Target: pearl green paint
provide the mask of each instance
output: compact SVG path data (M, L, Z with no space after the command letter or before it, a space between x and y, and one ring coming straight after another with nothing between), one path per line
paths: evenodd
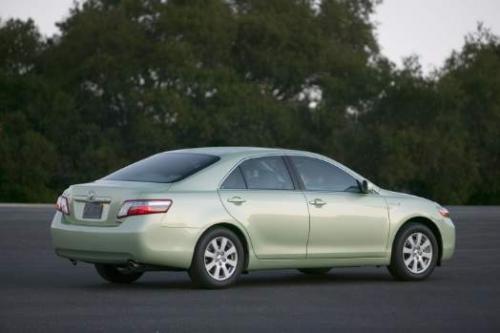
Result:
M67 216L57 211L52 221L51 232L56 253L62 257L94 263L124 263L130 259L141 263L185 269L189 268L197 241L206 230L218 224L230 225L240 231L248 248L248 270L287 268L324 267L374 265L387 265L390 261L392 244L400 227L412 218L424 218L437 227L442 241L442 261L449 259L453 254L455 245L455 229L450 219L442 217L438 212L438 204L419 197L384 190L370 183L371 192L367 194L315 192L295 190L219 190L220 184L233 168L246 159L265 156L284 155L302 155L323 159L338 166L361 181L363 177L330 159L313 153L278 149L232 147L192 149L188 151L212 154L222 157L218 162L195 174L176 183L166 184L99 180L95 182L70 186L63 194L69 198L71 215ZM170 199L174 202L167 213L117 219L116 215L123 201L129 199ZM98 199L106 201L102 221L85 220L81 218L84 201L90 190L94 191ZM245 202L238 204L227 202L234 195L243 198ZM308 203L316 199L322 199L326 204L320 207Z

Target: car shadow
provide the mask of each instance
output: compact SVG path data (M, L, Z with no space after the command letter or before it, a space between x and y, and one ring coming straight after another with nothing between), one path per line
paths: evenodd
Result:
M330 272L326 274L318 275L307 275L300 273L291 272L287 274L281 274L274 276L250 276L250 275L242 277L235 287L255 287L278 286L297 286L312 285L329 284L333 283L338 284L369 284L392 281L395 281L389 274L381 273L368 273L364 272L356 273L348 273Z
M306 275L301 273L286 271L278 272L257 272L243 275L236 284L231 287L231 289L247 288L286 287L315 286L329 284L346 285L353 284L358 285L362 284L397 283L389 274L382 271L372 272L331 272L321 275ZM117 290L150 290L148 289L156 290L160 289L167 290L199 290L191 282L187 275L176 273L179 278L170 278L166 280L153 279L138 281L131 284L113 284L104 282L85 286L86 289Z

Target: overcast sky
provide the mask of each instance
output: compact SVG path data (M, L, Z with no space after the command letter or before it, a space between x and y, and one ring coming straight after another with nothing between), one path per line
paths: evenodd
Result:
M377 23L377 33L383 53L393 61L400 64L403 57L415 54L420 57L424 70L428 71L443 64L445 59L453 49L459 49L463 43L464 35L475 30L478 20L482 22L495 33L500 35L500 0L384 0L382 4L378 6L374 19ZM43 34L50 35L58 32L57 28L54 23L65 18L74 0L0 0L0 17L4 20L10 17L33 18Z

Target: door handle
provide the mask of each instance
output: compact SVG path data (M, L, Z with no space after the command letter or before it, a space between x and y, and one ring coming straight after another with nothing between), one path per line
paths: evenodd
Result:
M227 201L237 205L241 204L247 201L238 196L234 196L228 199L227 200Z
M315 206L319 208L326 204L327 203L322 200L322 199L317 198L311 201L309 201L310 204Z

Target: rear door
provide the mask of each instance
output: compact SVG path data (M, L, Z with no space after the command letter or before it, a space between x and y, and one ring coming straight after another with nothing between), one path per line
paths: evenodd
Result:
M360 257L365 258L385 256L389 225L387 206L385 200L377 193L362 194L357 180L349 174L331 163L323 160L304 156L292 156L290 158L304 189L310 212L310 234L308 243L307 256L313 258L329 257L348 258Z
M256 255L260 258L305 258L309 226L309 216L303 192L297 191L283 156L268 156L250 159L243 162L233 170L223 183L219 192L220 197L224 206L230 215L245 226L249 234Z

